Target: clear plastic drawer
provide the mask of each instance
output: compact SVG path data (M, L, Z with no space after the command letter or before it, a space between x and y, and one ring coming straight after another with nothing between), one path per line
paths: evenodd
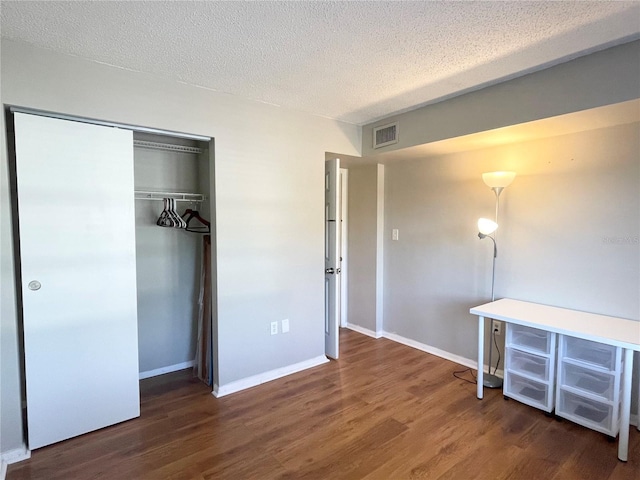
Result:
M562 367L563 371L562 377L563 379L563 385L575 388L588 393L599 396L607 400L614 400L614 395L615 375L596 371L591 369L568 363L563 363Z
M615 346L598 343L573 337L563 336L564 348L564 357L579 361L596 367L600 367L611 371L615 370L616 348Z
M508 344L531 351L547 355L550 353L551 347L551 333L546 331L513 324L509 324L507 328L507 340Z
M539 356L511 348L507 348L507 365L510 370L545 382L549 382L549 358Z
M528 405L547 411L551 410L551 404L550 385L531 380L524 377L508 371L506 375L506 380L503 391L504 395L511 397Z
M617 425L613 425L613 406L608 404L584 398L567 391L561 390L559 397L559 402L556 406L556 412L558 415L589 428L614 436L617 434Z

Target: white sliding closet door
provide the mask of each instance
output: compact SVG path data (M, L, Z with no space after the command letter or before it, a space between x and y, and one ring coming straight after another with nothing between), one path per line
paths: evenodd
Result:
M23 305L28 433L29 448L34 449L139 416L139 404L133 166L133 140L131 131L25 114L15 113L15 128L21 271Z

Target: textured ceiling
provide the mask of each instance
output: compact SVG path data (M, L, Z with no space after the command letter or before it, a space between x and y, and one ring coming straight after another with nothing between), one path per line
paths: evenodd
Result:
M219 2L137 1L16 2L1 1L2 36L119 67L152 74L242 97L361 125L386 116L553 64L589 51L640 37L640 3L600 1L542 2L517 1L505 2L334 2Z

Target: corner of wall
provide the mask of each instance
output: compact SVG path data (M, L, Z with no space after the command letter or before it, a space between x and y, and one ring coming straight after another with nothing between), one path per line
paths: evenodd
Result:
M3 452L0 456L0 460L2 463L3 469L6 469L6 466L12 464L27 460L31 457L31 452L24 443L21 447Z
M385 166L381 164L377 164L377 193L376 198L377 202L376 207L377 216L376 235L376 328L376 332L381 332L384 327L384 252L385 220L384 214L385 206Z
M330 361L324 354L316 357L294 364L276 369L228 383L224 385L214 384L213 395L218 398L245 390L282 377L324 364Z

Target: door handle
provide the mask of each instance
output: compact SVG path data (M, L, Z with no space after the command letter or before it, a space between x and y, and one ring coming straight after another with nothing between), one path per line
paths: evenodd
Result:
M325 270L325 274L333 274L335 273L335 269L333 268L326 268Z

